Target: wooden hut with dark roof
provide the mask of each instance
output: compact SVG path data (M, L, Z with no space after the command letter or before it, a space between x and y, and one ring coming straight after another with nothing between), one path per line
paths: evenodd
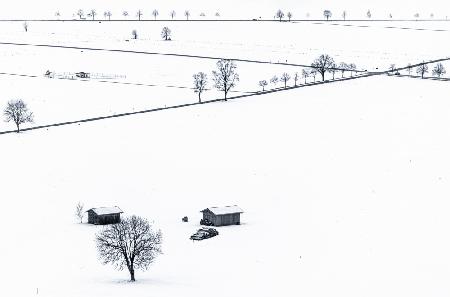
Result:
M120 221L120 214L124 212L119 208L119 207L116 206L112 207L106 207L92 208L86 211L88 214L88 223L98 225L102 225L119 223Z

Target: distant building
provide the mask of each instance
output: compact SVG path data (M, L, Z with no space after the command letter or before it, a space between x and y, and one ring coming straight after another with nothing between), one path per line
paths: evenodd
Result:
M112 207L105 207L93 208L86 211L88 214L88 223L98 225L102 225L119 223L120 221L120 214L124 212L119 208L119 207L116 206Z
M207 219L215 226L236 225L240 225L240 215L244 211L236 205L233 206L217 207L213 207L207 208L201 211L203 214L203 220Z

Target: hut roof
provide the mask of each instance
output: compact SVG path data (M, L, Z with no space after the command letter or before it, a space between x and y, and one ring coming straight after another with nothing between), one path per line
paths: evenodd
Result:
M219 207L213 207L207 208L201 211L202 212L206 211L207 210L211 211L213 214L217 215L221 215L239 213L243 213L243 210L239 207L235 205L231 206Z
M92 208L86 211L92 211L98 215L103 215L114 214L123 213L123 212L119 207L115 206L113 207L106 207Z

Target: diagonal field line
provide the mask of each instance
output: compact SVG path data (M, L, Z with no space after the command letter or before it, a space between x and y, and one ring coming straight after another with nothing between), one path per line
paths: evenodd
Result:
M177 109L199 105L220 102L225 100L223 99L213 99L213 100L170 106L137 111L104 116L95 117L72 121L62 122L32 127L21 129L21 131L28 131L61 126L83 123L115 118L160 111L173 109ZM287 91L300 88L309 87L331 83L335 83L369 77L389 74L391 70L376 72L369 72L357 76L349 77L333 80L320 81L315 83L306 84L284 88L274 89L262 92L231 97L226 100L235 100L249 97L258 96L274 93ZM417 67L417 66L450 60L450 58L443 58L426 62L418 63L413 65L394 69L394 71ZM7 134L16 133L16 130L9 130L5 131L0 131L0 135Z
M0 45L26 46L35 47L53 48L66 49L85 50L90 51L101 51L119 53L127 53L138 54L151 55L168 56L190 58L203 59L216 60L227 59L239 62L253 63L260 64L265 64L278 65L299 67L308 68L315 68L314 66L308 65L291 63L275 62L256 60L245 59L235 58L230 58L195 55L168 53L141 51L118 49L99 48L87 47L72 46L64 45L40 44L25 43L5 42L0 41ZM349 71L348 69L337 68L333 68L338 71L342 70ZM351 70L354 72L359 72L363 73L366 70Z

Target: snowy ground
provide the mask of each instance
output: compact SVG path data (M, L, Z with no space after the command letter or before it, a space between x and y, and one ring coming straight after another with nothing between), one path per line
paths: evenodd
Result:
M5 171L2 184L4 237L9 243L0 247L1 255L10 255L2 260L1 272L7 296L32 295L38 287L42 296L124 295L143 296L202 296L213 289L220 296L227 296L237 291L244 295L272 296L276 295L343 296L421 296L428 294L445 297L449 292L450 243L446 235L449 222L448 213L449 158L448 103L444 97L430 95L427 90L434 89L436 94L449 92L449 85L438 82L381 77L286 92L282 94L100 122L4 136L0 139L3 150L1 164ZM164 253L147 272L138 272L136 285L127 283L127 271L117 272L97 260L93 237L100 227L77 224L73 216L74 206L79 199L89 207L118 204L128 214L137 214L151 219L165 233ZM245 210L241 226L219 228L220 236L194 244L187 238L197 229L201 210L204 206L238 204ZM180 221L185 214L192 220L186 224Z
M450 275L448 197L450 180L449 103L443 95L450 91L448 83L395 77L372 77L232 101L77 125L0 136L2 175L1 185L3 234L0 296L11 296L75 296L207 296L212 291L218 296L242 295L253 296L447 296L450 292L448 281ZM382 48L370 43L367 29L296 24L261 24L263 30L250 23L226 32L224 44L202 45L211 35L200 38L189 48L188 43L195 29L176 25L172 31L185 30L183 42L176 46L177 38L170 44L148 40L133 45L121 40L132 28L125 28L119 40L88 41L88 45L146 49L153 46L162 51L191 51L196 53L269 59L268 47L293 45L294 51L306 49L307 57L293 53L295 63L310 62L318 53L341 49L347 60L361 56L369 67L383 55ZM1 106L13 96L22 97L35 112L38 124L61 119L67 120L144 108L151 106L195 100L192 90L103 84L94 82L48 80L44 78L13 78L5 75L0 83L2 87ZM118 272L98 262L94 241L95 234L101 227L78 224L73 214L78 200L88 207L118 205L129 215L134 214L151 219L164 235L163 253L147 272L137 272L137 283L129 283L126 271ZM36 74L55 67L76 68L86 56L80 71L92 64L92 70L110 72L117 56L69 51L2 47L4 70ZM132 80L166 83L164 73L177 79L166 81L178 85L190 85L192 72L214 68L214 61L152 57L138 58L130 54L125 57L134 63L118 63L117 72ZM198 227L201 208L236 204L244 209L241 226L219 228L220 235L206 241L192 243L188 238ZM427 41L447 33L379 29L375 33L385 32L393 44L385 53L411 53L404 62L441 57L444 50L425 43L409 48L419 36ZM237 89L254 90L257 81L287 69L280 66L239 63L242 82ZM64 34L46 38L45 28L34 35L12 34L7 41L83 43L80 39L61 40ZM292 40L280 42L289 32L279 35L265 32L264 26L292 26ZM318 33L339 34L334 38L351 42L335 45L320 41L319 35L306 34L312 27ZM231 44L245 36L252 36L254 42L268 34L260 51L256 47ZM190 223L180 222L184 215L190 216ZM2 122L1 130L11 126ZM208 30L224 30L210 26ZM153 33L159 33L160 23Z

